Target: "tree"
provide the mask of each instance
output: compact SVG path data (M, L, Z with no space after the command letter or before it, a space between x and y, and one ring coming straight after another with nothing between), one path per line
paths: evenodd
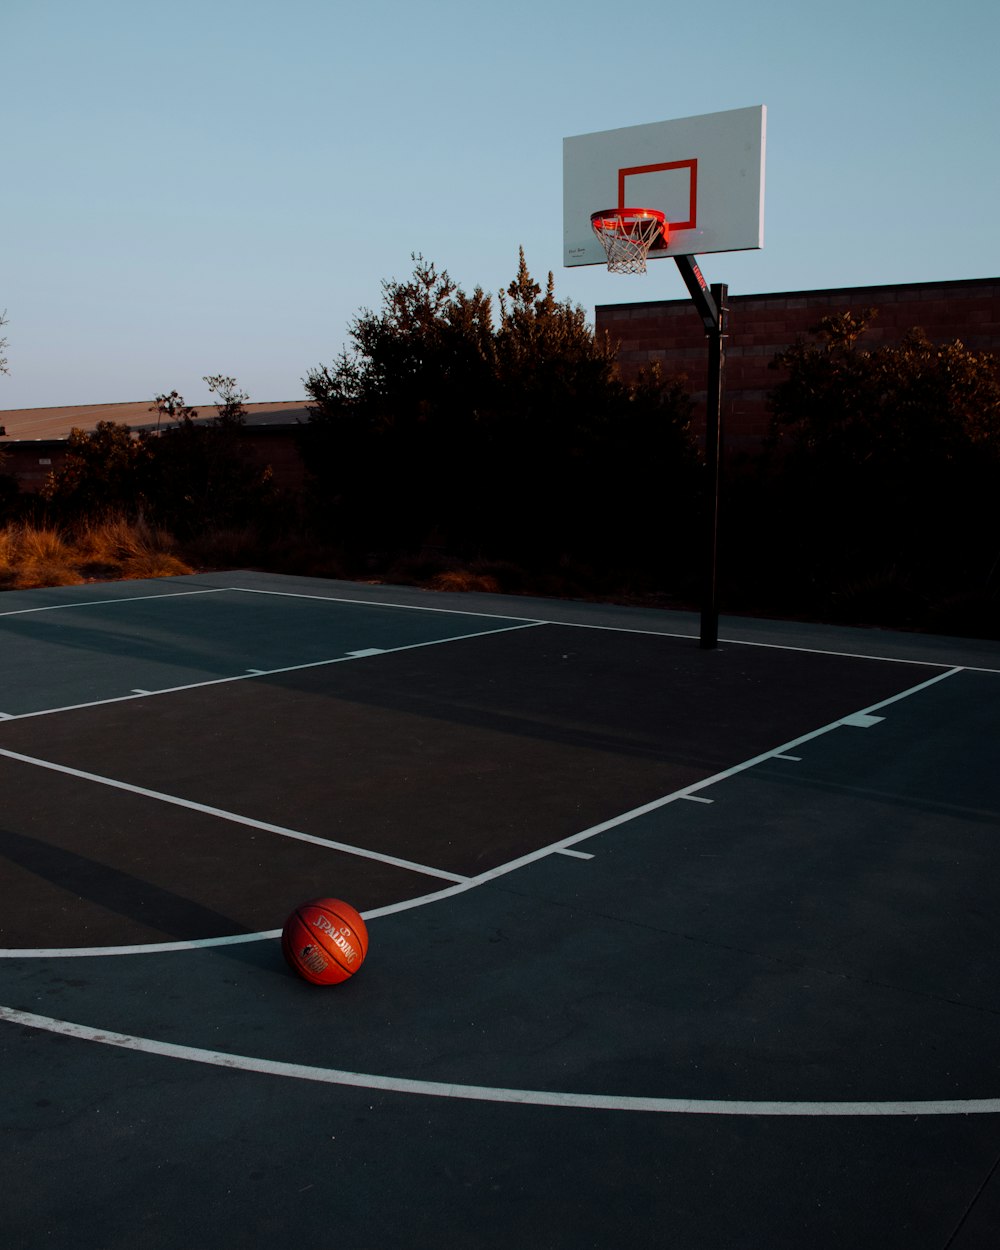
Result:
M19 490L19 486L16 477L6 471L10 456L10 452L0 444L0 516L5 516L12 510ZM4 336L0 341L0 374L9 374L8 362L5 353L7 345L7 340ZM0 328L7 324L6 310L0 314Z
M185 540L215 528L238 527L262 521L272 500L270 467L257 465L248 454L239 434L245 423L245 393L238 389L235 379L216 374L205 378L211 392L218 397L216 418L198 422L198 413L175 391L155 397L153 408L158 414L157 427L139 436L149 455L145 492L157 520Z
M776 356L772 366L786 374L771 393L770 466L778 472L786 526L798 534L804 553L833 585L839 580L891 575L925 593L958 581L984 583L1000 549L995 503L1000 482L1000 358L966 348L960 341L936 345L915 328L898 343L865 347L863 339L875 316L873 308L826 317L813 331L813 342L800 341Z
M913 329L898 343L866 349L860 341L876 315L874 309L864 309L856 316L849 312L825 318L813 331L819 342L799 342L775 357L771 367L787 370L787 376L771 391L772 439L790 449L834 457L838 464L871 465L881 474L911 473L916 467L956 461L975 447L995 456L1000 447L1000 360L989 354L969 351L960 341L935 346L919 329Z
M202 378L208 385L209 391L217 397L217 415L214 422L221 427L235 429L245 426L247 413L245 405L249 398L248 394L240 389L235 378L222 375L212 375Z
M668 512L680 477L693 474L694 459L688 426L692 406L682 387L652 374L636 387L618 377L613 343L595 337L580 307L556 299L551 272L544 293L530 276L522 249L516 277L499 297L499 323L494 325L492 300L478 287L468 296L443 272L417 255L410 281L384 283L381 311L363 310L350 326L351 347L330 366L313 370L304 383L316 406L306 434L306 456L339 534L363 546L396 550L433 541L457 554L487 554L551 561L561 555L588 558L628 542L647 544L649 511Z
M179 426L191 427L197 417L197 410L187 405L180 394L175 390L155 397L149 411L157 413L157 421L154 433L158 436L167 429Z
M100 421L93 431L71 430L63 464L48 477L42 494L69 519L115 512L132 517L142 516L173 531L179 538L188 539L212 529L262 523L273 500L269 467L257 465L248 455L239 435L245 420L245 396L233 379L219 375L204 379L218 399L216 417L203 422L176 390L156 396L150 409L158 414L155 428L134 434L129 426Z
M398 548L408 540L417 545L450 523L446 515L463 482L480 475L476 407L492 402L492 321L489 297L478 289L467 297L445 272L416 255L410 280L382 282L382 311L362 310L349 327L352 350L340 353L333 366L311 370L304 384L316 407L305 434L306 460L315 471L329 521L350 545L377 550Z
M516 277L500 295L500 323L496 336L497 373L500 390L500 460L509 481L527 496L519 513L524 547L545 532L558 550L585 559L649 566L664 560L668 531L684 530L695 511L696 461L690 430L692 404L682 379L666 380L659 368L649 369L635 384L622 381L617 366L617 343L593 333L582 307L555 298L553 274L549 272L544 293L529 273L522 248Z
M43 496L69 517L118 512L134 518L146 508L145 479L150 457L149 445L143 440L136 438L128 425L100 420L92 432L73 427L68 437L65 456L59 468L50 473L41 491Z

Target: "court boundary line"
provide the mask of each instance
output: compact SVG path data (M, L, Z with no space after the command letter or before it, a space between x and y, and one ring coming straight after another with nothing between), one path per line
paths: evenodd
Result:
M508 616L501 612L492 613L445 607L385 602L338 595L317 595L298 592L271 590L248 587L227 587L240 593L315 599L361 606L373 606L397 609L523 621L535 624L691 641L698 638L697 630L687 633L635 628L623 625L597 624L562 620L532 616L528 617ZM1000 674L1000 668L984 667L965 664L955 666L952 661L899 657L861 652L845 651L719 636L719 643L734 646L746 646L877 662L905 664L938 668L961 667L967 671Z
M433 612L453 616L474 616L486 619L518 621L526 625L564 625L569 629L603 630L615 634L637 634L652 637L667 637L689 641L697 639L697 630L683 634L670 630L635 629L626 625L594 625L581 621L553 620L549 617L521 616L503 611L476 611L462 607L450 607L427 604L402 604L376 599L360 599L347 595L318 595L299 590L266 590L260 586L206 586L191 590L170 590L164 594L136 595L114 599L79 600L68 604L52 604L35 607L21 607L8 612L0 612L0 616L17 616L30 612L53 611L70 607L88 607L129 603L155 599L174 599L188 595L234 594L247 595L269 595L283 599L308 599L367 607L388 607L399 611ZM874 660L890 664L914 664L943 669L953 666L950 660L912 659L908 656L882 655L867 651L839 651L817 646L797 646L788 642L769 642L741 637L719 636L719 643L728 646L754 646L773 651L799 651L806 655L824 655L843 656L845 660ZM963 664L965 671L1000 673L1000 667ZM55 711L73 711L75 706L94 706L90 704L79 704ZM191 686L177 686L178 690L196 689ZM169 694L174 690L163 690L155 694ZM40 711L24 715L42 715Z
M389 603L376 600L357 599L339 595L320 595L289 591L267 590L260 588L231 586L223 589L245 594L261 594L276 597L291 597L350 604L367 607L383 607L397 610L414 611L505 620L543 624L553 623L539 618L512 615L502 612L481 612L468 609L450 608L441 606Z
M366 921L400 913L437 902L488 883L677 801L687 799L704 789L742 773L797 746L825 735L840 727L850 727L853 718L880 710L965 671L960 665L886 698L730 767L582 830L470 878L456 878L452 886L362 912ZM166 943L132 944L125 946L66 948L0 948L0 959L74 957L104 957L137 954L155 954L264 940L281 935L279 929L253 933ZM58 771L76 771L23 757ZM0 747L0 757L14 754Z
M0 612L1 617L74 608L81 608L112 605L205 594L225 593L230 588L224 587L207 587L181 591L170 591L164 593L96 600L81 600L76 602L55 604Z
M235 1071L392 1093L562 1109L734 1116L803 1117L884 1117L941 1115L1000 1114L1000 1098L938 1100L840 1101L726 1100L590 1094L477 1085L388 1076L279 1061L159 1041L155 1039L93 1027L0 1005L0 1021L57 1034L75 1040L93 1042L159 1057L191 1061Z
M688 641L694 640L698 635L532 617L524 617L435 606L379 602L334 595L320 595L244 587L226 586L116 599L97 600L17 610L0 616L77 607L109 605L203 594L235 593L301 598L333 603L474 617L512 622L494 629L378 650L377 655L389 655L408 650L489 636L539 626L561 627ZM250 670L238 674L154 690L135 691L105 699L20 713L0 713L0 721L6 722L74 711L254 679L267 677L361 659L373 658L373 654L349 654L266 670ZM720 637L720 642L727 646L744 646L881 663L905 664L948 670L957 667L970 672L1000 675L1000 669L965 664L956 666L947 661L888 656Z
M724 642L728 645L746 646L852 659L865 660L882 663L908 664L931 668L956 669L963 671L1000 675L1000 667L995 668L965 664L956 665L951 661L908 658L811 648L768 642L720 638L720 642Z

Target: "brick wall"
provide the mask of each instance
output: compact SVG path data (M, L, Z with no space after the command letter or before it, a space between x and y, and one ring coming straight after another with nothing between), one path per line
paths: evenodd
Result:
M870 346L897 341L909 330L919 326L935 343L960 339L971 349L1000 353L1000 278L885 286L871 286L730 297L729 336L727 340L724 415L727 448L731 451L754 449L768 430L767 392L781 377L768 366L775 354L795 341L826 315L873 306L879 313L863 341ZM703 326L689 299L597 306L595 321L597 332L607 331L620 344L619 359L624 375L633 377L643 365L659 360L668 375L685 374L697 404L696 431L702 430L707 350Z

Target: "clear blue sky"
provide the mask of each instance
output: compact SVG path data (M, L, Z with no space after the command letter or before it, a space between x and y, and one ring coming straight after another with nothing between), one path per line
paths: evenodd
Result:
M382 0L0 0L0 78L3 84L1 310L6 309L10 377L0 377L0 408L129 401L177 388L194 404L207 401L203 374L229 373L258 401L300 398L305 373L339 353L358 309L379 306L381 280L408 276L414 251L444 267L464 287L498 291L514 275L520 244L538 281L554 270L558 295L584 305L684 296L676 268L663 260L638 279L562 267L562 137L763 103L769 107L764 251L705 257L705 275L738 293L1000 275L1000 7L995 0L955 0L947 5L890 0L717 0L712 4L623 5L629 21L616 23L607 0L424 1Z

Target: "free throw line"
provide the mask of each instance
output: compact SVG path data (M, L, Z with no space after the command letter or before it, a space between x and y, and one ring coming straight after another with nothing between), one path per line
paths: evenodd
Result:
M359 847L320 837L165 793L42 759L22 754L0 747L0 757L81 779L255 829L349 854L418 873L458 883L466 883L470 878L440 869Z

